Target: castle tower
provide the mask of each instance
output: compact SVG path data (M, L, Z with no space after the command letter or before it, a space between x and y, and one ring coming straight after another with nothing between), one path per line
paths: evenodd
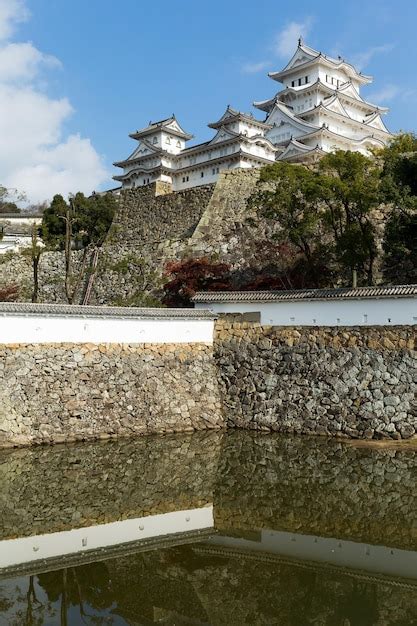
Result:
M134 151L126 160L115 162L114 165L123 169L123 174L112 177L121 182L124 189L147 185L158 180L172 184L172 175L176 168L176 157L185 147L186 142L194 137L183 130L174 116L157 122L150 122L148 126L129 135L133 139L140 143Z
M336 59L323 54L306 45L300 38L296 51L287 65L281 71L269 73L270 78L282 84L284 88L271 99L254 103L255 107L267 113L266 122L272 128L265 134L279 150L278 160L301 161L314 160L327 152L339 149L357 151L368 155L371 149L383 147L392 136L380 117L389 110L370 103L363 99L360 94L361 87L372 82L372 77L364 75L353 66L340 57Z

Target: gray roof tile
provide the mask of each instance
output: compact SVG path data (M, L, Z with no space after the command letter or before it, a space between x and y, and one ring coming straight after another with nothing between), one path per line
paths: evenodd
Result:
M400 298L413 296L417 297L417 285L398 285L394 286L383 286L350 288L328 289L311 289L280 291L239 291L197 292L192 299L195 303L216 303L261 302L274 302L308 300L351 299L378 298Z
M50 316L68 316L97 318L108 317L147 319L197 319L208 320L215 319L216 316L207 311L197 310L192 309L158 308L119 307L97 306L89 306L58 304L9 303L0 303L0 316L10 315L31 316L41 315Z

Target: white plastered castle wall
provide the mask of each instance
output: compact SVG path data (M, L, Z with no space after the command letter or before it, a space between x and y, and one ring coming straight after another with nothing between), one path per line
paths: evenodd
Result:
M417 298L362 298L354 300L293 301L293 302L274 302L196 303L195 308L209 310L217 314L260 313L260 324L280 326L368 326L391 325L417 325Z

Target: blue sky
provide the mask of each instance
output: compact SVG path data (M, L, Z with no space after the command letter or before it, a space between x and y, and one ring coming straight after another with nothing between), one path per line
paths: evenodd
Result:
M326 1L288 3L266 0L238 3L215 0L205 3L188 0L145 2L135 0L0 0L0 86L2 79L2 46L31 44L31 56L37 56L36 69L23 68L23 81L32 94L42 95L45 107L57 105L55 125L49 138L47 125L33 142L40 142L28 165L20 164L16 154L13 172L0 152L0 184L4 165L6 182L29 190L29 195L38 200L48 194L47 179L54 188L62 184L64 193L80 179L79 187L87 191L89 185L105 188L111 185L112 162L127 156L135 145L127 134L153 120L166 117L174 112L182 125L201 142L212 135L206 124L218 119L228 103L242 110L252 110L251 102L273 96L280 86L266 76L268 71L281 68L287 60L300 32L309 45L330 54L339 54L351 61L359 63L363 72L374 76L375 82L362 92L367 98L392 108L385 121L392 130L416 130L417 82L417 45L416 40L417 2L402 0L375 3L368 0L338 3ZM1 20L9 20L7 32L1 37ZM45 168L37 167L36 156L45 160ZM32 183L34 173L43 180L36 185ZM84 163L91 176L80 175ZM10 102L10 77L7 94ZM15 80L14 89L22 88ZM82 155L77 162L77 149Z

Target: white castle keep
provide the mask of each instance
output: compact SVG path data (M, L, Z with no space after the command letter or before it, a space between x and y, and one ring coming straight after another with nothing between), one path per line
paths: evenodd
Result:
M283 88L271 99L253 103L256 108L267 113L264 121L256 119L252 114L242 113L228 106L221 118L208 126L217 132L210 141L187 147L185 143L194 138L180 126L174 115L162 121L151 123L146 127L129 135L140 143L126 160L113 163L123 169L123 174L114 177L126 189L146 185L159 180L170 183L174 191L214 182L222 170L258 167L279 160L298 162L310 162L333 150L354 150L368 155L371 149L383 147L392 136L381 118L389 109L369 103L360 96L360 87L372 83L372 77L364 75L343 59L330 57L309 47L300 39L294 55L283 70L269 73L270 78L282 84Z

